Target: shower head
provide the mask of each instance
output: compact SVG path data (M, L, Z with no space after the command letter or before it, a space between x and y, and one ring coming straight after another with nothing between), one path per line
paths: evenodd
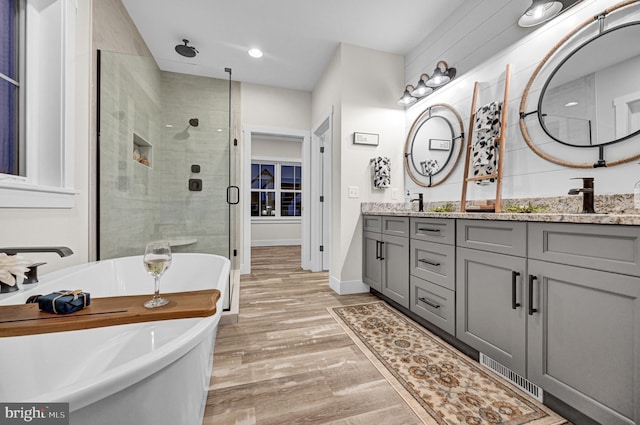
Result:
M175 46L175 51L182 56L191 58L197 56L195 55L200 52L194 47L188 45L189 41L186 39L182 40L184 44L179 44Z
M193 118L189 120L189 125L193 127L198 127L199 123L199 119L197 118Z

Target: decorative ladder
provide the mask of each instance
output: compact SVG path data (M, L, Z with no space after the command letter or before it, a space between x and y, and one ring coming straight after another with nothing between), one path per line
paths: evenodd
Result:
M462 212L472 211L493 212L499 213L502 209L502 202L501 195L506 132L507 115L511 69L511 65L507 64L506 68L505 79L504 96L501 113L501 122L500 135L496 138L495 143L499 150L497 166L496 172L490 175L478 176L469 176L474 129L476 114L477 100L479 88L479 82L475 81L472 101L466 153L460 210ZM484 180L490 179L495 179L496 185L495 205L479 206L472 209L467 209L466 204L468 182Z

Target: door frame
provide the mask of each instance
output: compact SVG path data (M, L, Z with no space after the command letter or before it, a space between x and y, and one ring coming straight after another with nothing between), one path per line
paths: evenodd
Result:
M242 254L240 268L240 274L251 274L251 191L248 184L251 180L251 151L252 135L262 135L290 137L302 139L302 149L303 153L302 164L303 172L302 181L303 187L302 210L302 236L303 252L305 243L310 243L305 238L304 226L311 226L308 222L308 217L305 221L305 211L309 212L311 208L309 207L310 195L306 189L308 178L307 171L310 167L304 152L310 150L310 132L302 130L261 126L243 125L242 128L243 135L242 148L242 175L240 184L240 188L242 202L242 226L241 230L242 246Z
M331 177L333 128L333 107L330 112L322 117L312 128L310 150L307 154L307 158L310 165L309 169L311 185L310 198L311 213L307 216L311 228L304 228L308 233L309 242L306 246L308 250L302 252L307 254L308 264L303 264L304 269L316 272L323 271L329 271L331 248L330 238L331 232L331 207L332 181ZM320 154L320 146L324 147L324 153ZM321 252L319 246L324 246ZM320 203L320 196L324 198ZM303 156L306 154L303 149Z

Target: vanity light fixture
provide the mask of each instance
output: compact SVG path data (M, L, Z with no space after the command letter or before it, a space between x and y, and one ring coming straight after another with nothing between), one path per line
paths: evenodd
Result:
M538 25L551 19L558 15L563 8L563 3L559 1L547 0L533 0L531 5L518 20L518 24L522 27L532 27Z
M399 105L406 106L412 105L420 99L432 93L436 90L453 80L456 74L456 68L449 68L447 63L444 61L439 61L437 64L433 74L431 77L425 73L421 74L418 82L415 86L411 85L407 85L403 95L398 102Z
M263 56L263 52L258 48L252 48L248 50L248 53L251 57L256 58L260 58Z
M449 68L447 63L444 61L439 61L436 66L432 75L426 82L427 87L438 88L449 82L455 77L456 73L456 68ZM441 63L444 67L444 70L440 68Z
M398 101L398 105L405 106L411 105L417 101L417 97L413 97L411 93L415 90L414 86L410 85L406 85L404 93L402 96Z
M427 86L425 82L429 79L429 74L421 74L419 81L415 88L410 92L411 96L418 98L423 97L432 93L434 88Z

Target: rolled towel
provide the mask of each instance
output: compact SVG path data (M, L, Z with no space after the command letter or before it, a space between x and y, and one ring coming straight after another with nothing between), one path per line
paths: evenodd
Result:
M78 289L73 291L67 290L61 290L45 295L39 297L38 302L40 310L57 314L69 314L81 310L89 305L90 305L90 294Z

